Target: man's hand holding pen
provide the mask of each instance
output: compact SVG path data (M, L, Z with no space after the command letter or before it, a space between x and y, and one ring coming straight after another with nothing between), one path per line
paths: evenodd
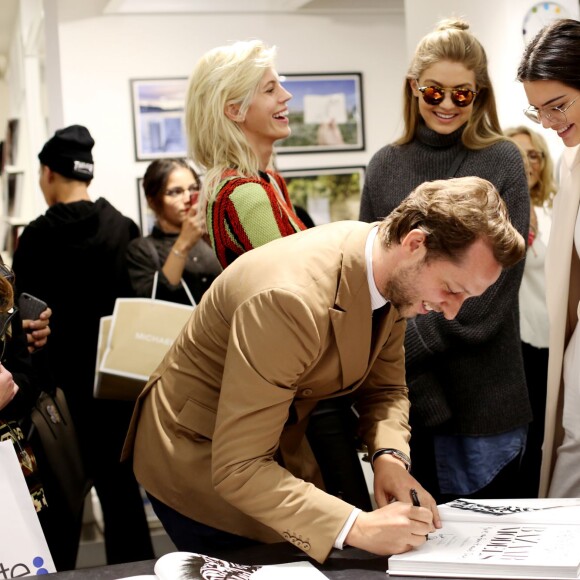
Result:
M359 514L346 539L346 544L380 555L385 555L405 552L424 543L428 534L441 527L441 523L435 500L405 468L403 464L391 455L384 454L374 461L374 486L375 498L378 508L372 512ZM411 488L415 493L415 499L419 506L414 505L410 493Z

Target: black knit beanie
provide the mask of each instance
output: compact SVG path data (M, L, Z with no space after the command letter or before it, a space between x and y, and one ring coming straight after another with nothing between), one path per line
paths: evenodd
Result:
M86 182L92 180L94 173L94 165L91 151L94 144L94 141L89 132L84 126L74 125L56 131L53 137L47 141L38 156L41 163L60 175L72 179Z

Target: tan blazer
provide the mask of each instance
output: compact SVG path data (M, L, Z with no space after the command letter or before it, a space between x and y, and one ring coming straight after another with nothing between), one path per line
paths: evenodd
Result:
M138 480L150 494L188 517L217 528L270 543L286 539L320 562L326 558L354 506L323 492L319 471L304 435L308 416L318 400L357 392L361 432L372 454L377 448L390 447L409 453L408 401L404 375L403 345L406 323L392 307L372 337L370 292L367 281L364 248L372 224L352 221L324 225L267 244L240 257L216 279L138 399L124 451L125 458L133 451L134 469Z
M547 496L556 458L556 451L563 439L562 416L563 392L562 376L564 352L578 321L580 304L580 261L573 247L574 231L580 204L580 146L564 149L561 165L559 190L554 202L553 218L546 260L546 298L550 327L548 377L545 432L540 483L540 496Z

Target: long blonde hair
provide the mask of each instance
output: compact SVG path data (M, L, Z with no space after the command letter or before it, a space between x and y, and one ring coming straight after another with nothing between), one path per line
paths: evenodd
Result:
M533 205L539 207L546 205L551 208L557 190L557 186L554 177L554 167L546 141L542 135L523 125L504 129L505 136L512 137L519 134L527 135L530 139L535 150L541 153L542 158L540 175L537 182L530 191L530 198ZM522 150L523 155L526 156L526 152Z
M226 106L234 104L239 107L239 118L244 118L266 69L273 66L276 48L266 46L261 40L235 42L230 45L218 47L207 52L197 63L191 75L186 98L185 118L190 155L197 166L203 169L205 174L199 206L205 209L208 199L213 198L224 171L234 168L238 174L248 177L258 176L259 162L257 155L250 146L245 135L237 123L225 115ZM202 217L206 211L200 211Z
M418 100L413 94L409 81L418 79L427 68L442 61L459 62L475 74L477 95L474 102L472 114L462 135L463 144L469 149L482 149L504 139L498 117L492 84L488 73L486 52L480 42L468 31L470 25L462 20L448 19L440 22L434 31L422 38L417 47L405 80L403 90L405 128L403 134L395 143L402 145L413 141L420 119Z

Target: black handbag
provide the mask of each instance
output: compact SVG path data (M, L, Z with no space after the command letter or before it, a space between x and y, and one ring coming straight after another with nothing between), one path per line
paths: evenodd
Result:
M43 391L38 398L30 414L31 424L28 439L36 450L47 492L48 501L50 506L50 483L57 486L61 495L73 515L82 513L85 498L91 487L92 483L86 474L75 428L68 407L64 393L61 389L57 387L53 395Z

